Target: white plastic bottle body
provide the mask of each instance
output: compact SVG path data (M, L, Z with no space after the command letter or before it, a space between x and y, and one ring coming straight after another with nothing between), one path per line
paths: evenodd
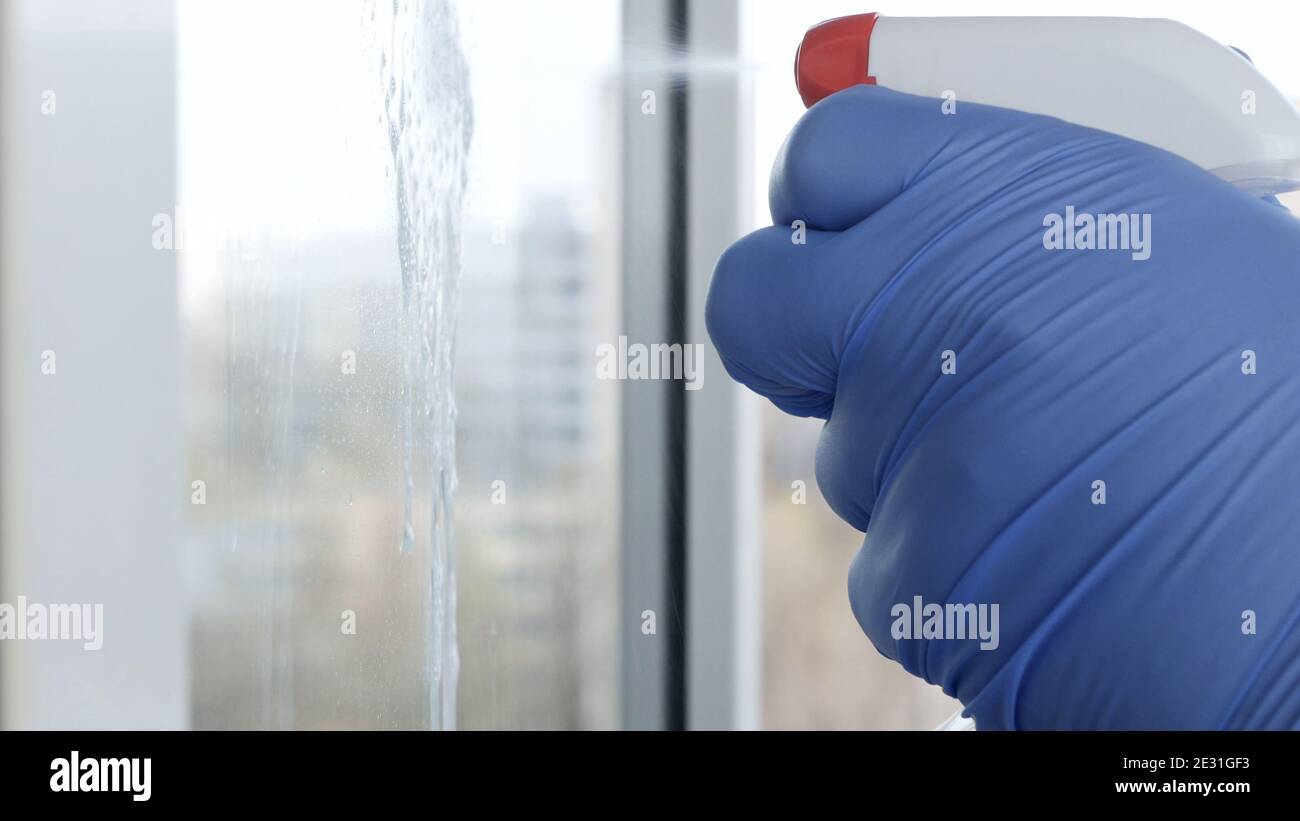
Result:
M879 85L914 94L1007 107L1048 115L1156 145L1177 154L1255 194L1279 193L1300 188L1300 113L1244 56L1183 24L1164 19L1015 17L999 18L911 18L879 16L870 37L868 69Z

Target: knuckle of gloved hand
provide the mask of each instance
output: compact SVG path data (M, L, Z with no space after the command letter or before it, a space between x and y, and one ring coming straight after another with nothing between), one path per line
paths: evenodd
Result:
M789 341L782 331L788 320L788 290L799 287L788 267L789 231L777 227L769 227L749 234L726 249L716 264L705 304L705 321L708 334L729 372L740 381L760 393L765 388L787 387L776 364Z

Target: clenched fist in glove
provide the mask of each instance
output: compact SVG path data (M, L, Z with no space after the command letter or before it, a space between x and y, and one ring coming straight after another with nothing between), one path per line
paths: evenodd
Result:
M1179 157L1144 144L1043 116L972 104L945 116L938 101L862 84L830 96L810 109L787 140L773 171L770 199L774 224L735 243L718 262L707 304L708 330L730 374L789 413L825 419L817 456L817 482L833 510L867 536L849 571L849 598L855 616L879 652L961 700L980 729L1300 728L1300 221L1274 203L1251 197ZM959 635L975 608L996 606L997 637Z

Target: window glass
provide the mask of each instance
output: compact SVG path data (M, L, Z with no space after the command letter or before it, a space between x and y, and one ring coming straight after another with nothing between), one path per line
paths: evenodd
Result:
M591 379L591 356L603 317L617 316L617 150L611 73L619 36L617 5L398 3L243 2L182 4L178 21L180 190L175 218L182 247L188 472L194 481L186 550L192 613L192 718L195 727L609 727L615 722L616 396ZM473 147L462 157L458 137L473 124ZM450 404L453 368L460 414Z

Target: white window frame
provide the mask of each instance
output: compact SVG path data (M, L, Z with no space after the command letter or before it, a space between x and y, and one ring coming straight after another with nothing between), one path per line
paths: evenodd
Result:
M750 729L759 725L760 573L758 526L759 477L757 411L754 398L728 378L704 328L703 308L713 267L722 250L743 231L743 214L752 190L747 182L751 149L742 124L750 121L750 94L737 72L689 72L689 55L720 65L734 64L740 56L740 0L623 0L624 49L633 68L624 74L623 296L625 328L630 341L702 344L705 352L702 390L685 391L682 382L626 382L623 386L622 514L623 534L621 622L624 726L635 729ZM645 635L642 618L647 611L655 613L656 633ZM644 110L646 91L656 94L653 115Z
M174 7L168 0L121 3L18 1L0 4L0 98L0 191L0 373L0 601L15 605L20 594L32 603L103 604L103 649L86 651L79 641L0 641L0 725L8 729L179 729L189 725L188 618L183 569L183 507L189 495L184 466L176 254L151 247L152 216L175 209ZM56 374L42 374L42 353L54 351ZM55 114L42 113L44 92L54 92Z

